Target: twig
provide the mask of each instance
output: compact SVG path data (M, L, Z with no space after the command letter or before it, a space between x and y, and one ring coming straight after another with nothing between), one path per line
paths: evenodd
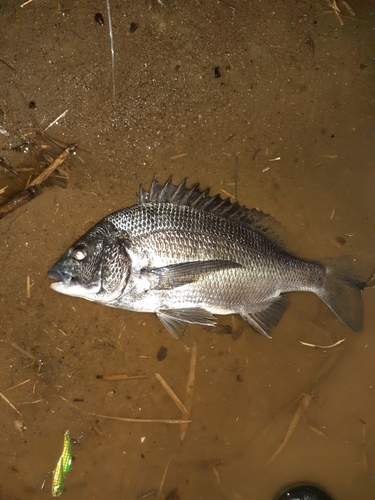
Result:
M8 398L6 398L2 392L0 392L0 396L4 401L10 405L12 409L13 409L21 416L23 416L21 412L19 412L19 410L10 402Z
M58 396L64 401L71 407L80 411L81 411L81 407L80 409L78 406L71 402L67 399L60 395Z
M15 71L15 68L13 67L5 61L2 59L0 59L0 62L5 65L12 70Z
M31 276L27 275L26 280L26 284L27 298L30 298L31 297L30 290L31 286L30 285L30 277Z
M222 192L226 195L231 198L235 198L234 195L233 195L230 193L223 189L220 191Z
M237 201L238 199L238 173L239 159L239 155L238 151L235 155L234 175L234 184L235 182L234 189L234 197Z
M155 373L155 376L159 381L168 394L182 413L184 418L188 418L189 417L189 413L187 409L172 389L159 373Z
M309 405L312 399L312 394L304 394L301 400L298 408L290 424L288 429L284 440L269 460L266 465L267 467L285 447L289 440L299 421L303 415L306 409Z
M191 422L191 420L168 419L147 419L135 418L119 417L111 416L100 414L88 412L84 412L90 415L95 416L95 417L108 419L126 422L143 423L154 423L177 424L186 424Z
M366 471L368 471L368 463L366 449L366 429L367 425L365 421L360 419L360 421L363 425L363 464Z
M136 375L132 376L125 374L113 374L109 375L103 374L105 375L97 375L96 378L105 381L118 381L125 380L140 379L144 379L149 378L149 376L143 375Z
M44 182L53 172L57 168L61 165L70 154L74 152L76 146L75 142L66 148L43 172L30 183L28 187L37 186Z
M33 360L33 361L37 361L37 360L36 356L33 355L28 351L20 347L14 343L9 344L27 357Z
M190 412L191 412L193 396L195 377L196 364L197 354L197 342L196 339L191 349L191 355L189 376L188 377L186 390L185 401L185 407L187 411L186 418L190 417ZM186 436L187 428L187 423L182 423L180 433L180 441L182 442Z
M28 379L24 381L10 387L5 390L4 392L7 392L14 389L19 387L31 381L31 379Z
M110 42L111 57L112 81L113 98L114 104L114 109L116 113L116 97L115 78L115 74L114 45L113 37L112 22L110 10L110 1L106 0L106 4L108 21L109 32Z
M142 496L137 497L137 500L142 500L154 495L156 492L157 494L157 490L153 489L155 490L152 490L146 493L141 495Z
M43 130L45 131L52 126L57 123L60 119L64 117L68 111L68 109L66 110L62 113L52 122Z
M218 2L222 4L226 7L234 12L236 11L236 8L229 4L223 0L218 0Z
M74 151L76 145L72 144L65 149L46 169L23 190L15 194L14 196L4 203L0 205L0 219L13 212L17 208L25 204L33 199L42 192L41 189L40 184L46 180L56 168L64 162L68 155Z
M314 432L320 436L327 438L326 434L325 434L319 429L313 426L309 425L309 428Z
M336 346L339 345L345 341L347 339L342 339L331 345L324 346L320 345L312 344L301 341L299 341L301 344L307 346L317 348L328 349Z
M40 194L41 194L42 190L38 185L34 187L29 187L17 193L8 200L0 205L0 219L4 218L4 217L30 201Z
M183 157L187 156L187 153L183 153L185 154L180 154L172 157L170 158L172 161Z
M160 500L162 496L162 491L169 466L171 461L174 457L173 455L168 461L168 462L165 469L162 479L159 489L158 494L158 500Z
M340 12L341 12L337 5L336 0L327 0L330 7L333 11L334 13L337 17L341 26L343 26L344 23L341 17Z
M336 364L338 360L342 355L343 351L339 350L334 350L329 358L325 360L323 364L314 377L314 381L306 388L305 393L311 393L316 386L329 374ZM287 403L282 410L277 413L265 426L255 437L251 442L246 448L247 451L253 443L257 442L262 439L268 430L274 423L278 419L280 415L289 410L294 405L298 398L293 398L293 400Z
M355 17L355 13L354 11L345 0L343 0L343 4L351 15L354 17Z

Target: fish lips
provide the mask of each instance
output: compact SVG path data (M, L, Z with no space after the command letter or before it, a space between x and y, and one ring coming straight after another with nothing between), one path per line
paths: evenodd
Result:
M71 291L74 287L75 282L74 277L70 274L62 271L55 265L47 273L49 278L54 280L54 282L50 284L50 288L58 292L65 294L71 294Z
M48 277L56 281L50 284L50 288L57 292L67 295L74 296L82 297L90 300L90 295L96 294L100 288L100 285L93 284L89 287L83 286L76 277L69 273L60 269L58 264L55 264L48 272Z
M48 272L48 277L54 280L58 283L62 283L61 282L65 285L69 285L73 277L69 274L61 271L53 267ZM50 285L52 286L53 285L57 283L54 283Z

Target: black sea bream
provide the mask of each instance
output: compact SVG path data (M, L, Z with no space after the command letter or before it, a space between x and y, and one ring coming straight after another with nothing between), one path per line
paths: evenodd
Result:
M271 327L277 324L287 306L286 292L299 291L313 292L324 301L342 322L354 332L362 329L362 305L361 290L365 284L346 275L339 265L305 261L290 254L280 246L272 228L275 221L269 216L254 209L250 210L217 195L212 198L207 190L201 191L198 184L188 190L185 180L177 186L172 184L171 178L162 186L155 177L148 192L141 187L137 204L108 215L74 243L47 274L56 281L50 285L52 289L64 294L80 297L110 306L134 311L155 313L173 336L182 336L187 323L215 326L215 315L238 314L256 330L267 336Z

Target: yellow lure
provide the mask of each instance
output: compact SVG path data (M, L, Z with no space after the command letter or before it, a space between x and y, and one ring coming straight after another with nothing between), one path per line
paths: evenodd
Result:
M65 478L66 474L70 471L71 467L72 458L71 449L71 438L68 430L64 434L64 439L63 450L55 469L53 473L52 486L52 496L57 497L61 495L64 486Z

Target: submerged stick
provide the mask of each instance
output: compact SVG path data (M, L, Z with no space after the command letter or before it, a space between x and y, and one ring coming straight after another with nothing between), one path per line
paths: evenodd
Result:
M155 376L159 381L168 394L182 413L185 418L188 418L189 414L188 410L169 385L159 373L155 373Z
M23 416L22 414L9 400L1 391L0 393L0 397L13 409L22 417Z
M196 365L197 353L197 342L196 339L192 347L191 352L190 369L187 383L185 401L185 407L187 411L187 414L183 413L183 417L189 418L192 406L194 386ZM180 438L181 443L186 436L187 428L187 423L182 423L181 427Z
M154 423L177 424L186 424L191 422L191 420L171 419L147 419L135 418L119 417L111 416L100 414L89 412L87 414L100 418L102 418L126 422L139 423Z
M11 213L21 206L32 200L42 192L41 184L61 165L70 154L74 152L77 144L71 144L37 177L23 190L17 193L7 201L0 205L0 219Z
M315 348L328 349L339 345L345 341L347 339L343 338L345 339L342 339L333 344L324 346L325 345L320 345L308 343L307 342L299 341L302 345Z
M158 500L161 500L162 496L162 491L167 473L172 459L175 457L173 455L168 461L168 462L164 471L164 472L159 489L158 494Z
M302 398L300 401L299 406L295 414L292 419L283 442L281 444L269 460L266 465L267 467L271 463L284 448L288 442L299 421L302 417L305 411L309 405L312 399L312 394L303 394Z
M31 379L26 379L28 380L25 380L17 384L10 387L3 391L4 392L6 392L12 390L21 386L31 381Z
M66 159L70 154L74 152L77 144L73 143L66 148L44 171L30 183L28 187L38 186L46 180Z
M239 155L238 151L235 155L234 175L234 179L235 183L234 188L234 196L235 200L238 200L238 173L239 159Z
M111 61L111 66L112 72L111 70L112 78L112 87L113 93L114 109L116 112L116 98L115 77L115 67L114 54L115 56L114 50L113 33L112 26L112 22L110 8L110 1L106 0L107 14L108 19L109 35L110 39Z
M104 374L102 375L97 375L96 378L105 381L119 381L124 380L141 379L145 379L150 377L146 375L136 375L132 376L125 374Z
M42 192L42 188L39 186L31 186L19 192L14 195L7 201L1 204L0 205L0 219L4 218L4 217L35 198Z

